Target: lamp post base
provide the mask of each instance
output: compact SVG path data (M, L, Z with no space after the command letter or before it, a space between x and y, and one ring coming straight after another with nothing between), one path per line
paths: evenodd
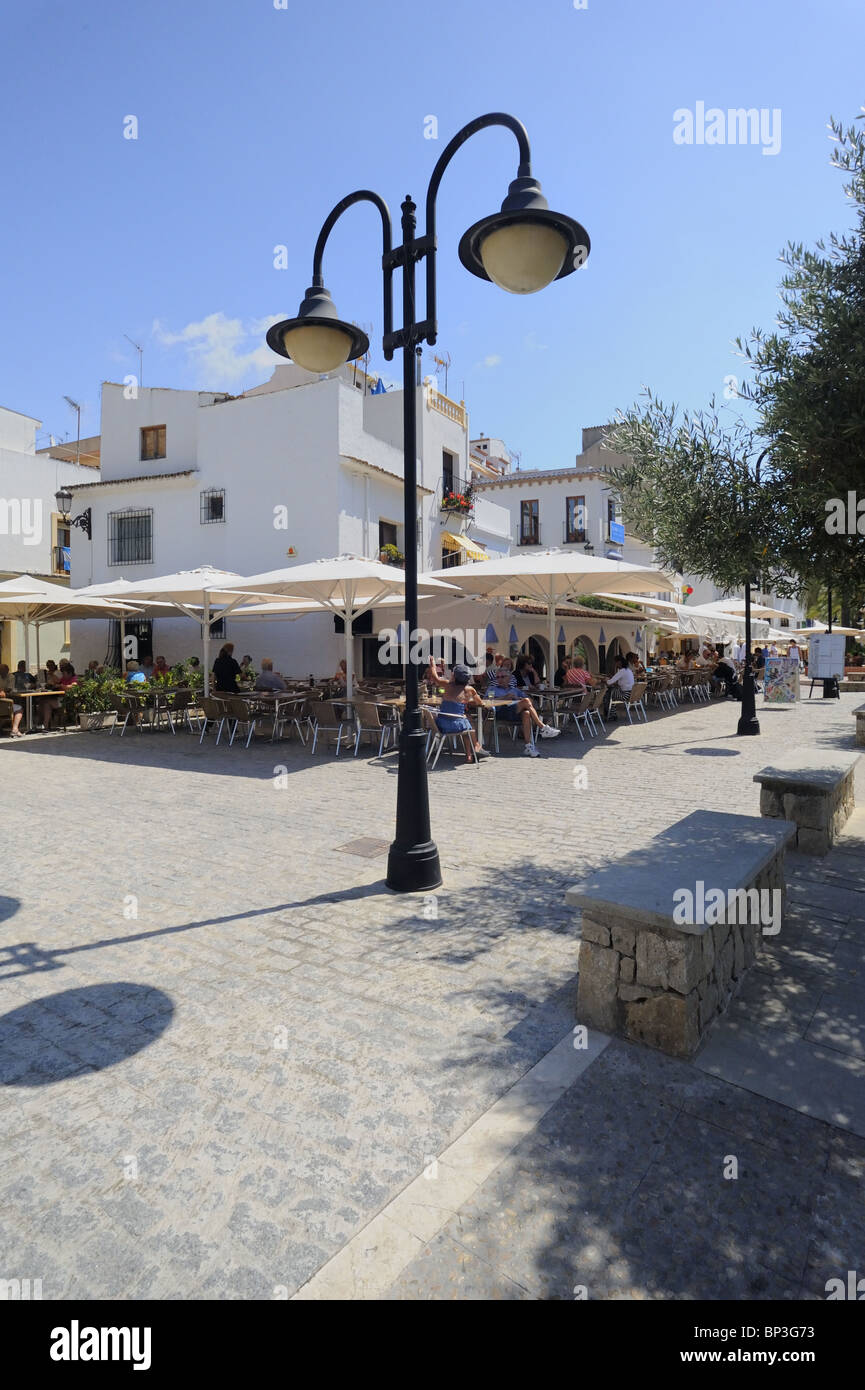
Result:
M760 735L760 726L756 714L744 714L741 716L737 726L737 735Z
M823 680L823 687L822 698L827 699L840 698L840 691L837 678L831 677Z
M386 886L396 892L406 893L430 891L441 886L443 881L441 873L438 850L434 842L428 841L423 844L403 846L394 841L389 850Z

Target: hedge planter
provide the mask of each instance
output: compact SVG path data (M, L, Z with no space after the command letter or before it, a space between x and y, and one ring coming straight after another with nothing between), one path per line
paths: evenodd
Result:
M96 731L104 729L113 729L117 721L118 713L115 709L107 711L94 711L86 713L78 713L79 727L84 731Z

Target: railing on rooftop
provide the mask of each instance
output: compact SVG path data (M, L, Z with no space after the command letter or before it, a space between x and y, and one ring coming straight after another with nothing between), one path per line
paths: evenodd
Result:
M434 387L430 386L427 393L427 407L437 411L456 423L463 429L467 429L467 413L463 402L458 403L437 391Z

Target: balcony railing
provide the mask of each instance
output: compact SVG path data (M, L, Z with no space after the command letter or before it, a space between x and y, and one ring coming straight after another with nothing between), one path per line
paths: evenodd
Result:
M427 397L427 407L434 409L456 423L463 429L467 429L467 418L464 404L456 402L438 392L435 388L429 387Z
M563 528L563 540L565 544L584 544L587 538L587 534L585 528L574 527L565 522Z
M540 526L539 521L529 522L522 521L518 540L519 546L530 545L540 545Z
M52 547L52 563L53 567L52 572L55 574L69 574L71 569L71 554L69 546L64 546L56 545Z
M446 513L469 514L474 511L473 486L471 481L449 472L443 473L440 510Z

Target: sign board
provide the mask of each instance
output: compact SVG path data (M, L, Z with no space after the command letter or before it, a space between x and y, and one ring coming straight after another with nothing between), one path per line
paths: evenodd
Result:
M624 546L625 540L625 528L623 524L615 522L611 522L609 526L610 540L614 543Z
M778 658L768 657L766 663L764 673L764 702L773 704L796 703L799 697L799 664L786 658Z
M808 674L811 679L843 678L846 639L843 634L818 633L809 639Z

